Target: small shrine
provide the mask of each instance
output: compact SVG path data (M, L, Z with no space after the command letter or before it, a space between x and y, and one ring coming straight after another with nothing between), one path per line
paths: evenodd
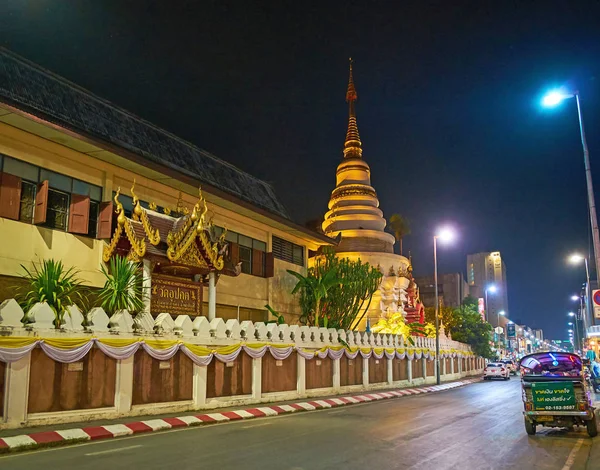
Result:
M145 287L150 289L150 299L147 308L152 314L167 312L173 314L202 315L202 305L203 287L208 286L209 318L214 317L216 306L216 284L220 275L237 276L241 273L240 264L234 266L227 255L228 244L225 240L226 230L218 236L211 221L206 218L207 209L206 202L200 190L198 201L191 210L184 206L180 195L176 210L165 209L164 213L157 212L155 203L145 209L136 195L134 182L131 192L133 200L132 214L129 218L120 200L120 187L114 197L114 211L117 216L112 237L103 251L103 261L108 262L116 253L134 262L143 263Z

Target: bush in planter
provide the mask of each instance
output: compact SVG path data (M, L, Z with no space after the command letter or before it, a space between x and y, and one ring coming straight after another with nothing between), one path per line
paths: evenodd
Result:
M21 266L26 273L24 277L28 285L20 290L17 295L17 300L25 313L24 324L32 323L28 313L37 303L46 303L54 313L55 317L54 324L56 329L60 329L64 321L64 315L68 312L67 307L74 305L78 306L81 310L85 310L85 299L84 294L87 290L78 277L79 272L72 268L66 269L61 261L50 259L42 261L39 266L34 263L31 271L21 264Z
M102 308L110 316L122 310L126 310L133 314L140 312L144 309L144 298L143 275L142 270L139 263L135 263L128 260L124 257L116 255L109 262L108 271L104 264L100 269L106 280L104 285L100 290L98 297Z

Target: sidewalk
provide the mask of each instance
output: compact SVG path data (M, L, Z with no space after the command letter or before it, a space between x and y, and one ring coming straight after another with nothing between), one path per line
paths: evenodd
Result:
M358 395L341 395L301 402L295 401L279 402L261 407L237 408L220 408L213 413L199 414L192 412L188 415L174 417L173 414L142 417L126 417L118 419L91 421L80 423L70 423L35 427L0 430L0 453L35 449L45 447L71 444L91 440L113 438L145 432L151 432L180 427L203 425L237 420L279 415L301 411L309 411L393 398L443 391L481 381L479 377L431 386L386 390Z

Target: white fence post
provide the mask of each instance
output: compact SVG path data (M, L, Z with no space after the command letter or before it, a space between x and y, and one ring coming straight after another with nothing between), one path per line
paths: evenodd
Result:
M304 395L306 392L306 359L298 353L297 356L297 393L300 395ZM315 358L311 360L316 360Z
M134 355L131 355L130 357L120 360L117 367L117 375L115 401L115 406L118 413L126 413L131 411L133 390L134 366Z
M253 359L252 368L252 397L255 399L262 399L262 357Z
M206 404L207 388L207 374L208 366L200 366L194 363L193 366L193 400L195 408L200 408Z
M13 423L24 423L27 418L27 414L30 372L31 352L23 358L7 365L5 393L6 395L4 415L6 422Z

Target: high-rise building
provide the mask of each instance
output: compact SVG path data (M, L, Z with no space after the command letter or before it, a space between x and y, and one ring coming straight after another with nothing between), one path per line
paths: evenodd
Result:
M500 319L500 312L504 312L506 318L509 315L506 276L506 266L501 256L500 252L485 252L483 253L469 254L467 257L467 277L470 295L477 298L486 298L486 288L488 291L487 298L486 313L488 322L495 327L500 323L500 327L506 322ZM496 291L492 293L491 286L495 286Z
M446 274L442 274L438 276L438 296L440 299L440 305L451 307L457 307L461 305L464 298L469 295L469 287L464 278L463 273L450 273ZM425 276L423 277L416 277L415 281L419 287L421 299L426 307L435 307L435 285L433 276Z

